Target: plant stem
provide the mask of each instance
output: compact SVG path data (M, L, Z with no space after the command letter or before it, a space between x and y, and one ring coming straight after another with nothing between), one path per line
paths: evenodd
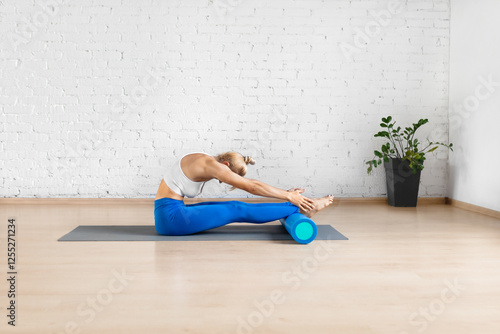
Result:
M414 130L411 137L410 141L414 142L413 141L413 139L415 134L418 129L418 128Z
M430 145L427 145L424 149L420 150L419 149L419 153L422 152L423 152L430 146L434 144L432 143L432 142L428 144Z
M397 158L401 158L400 154L399 153L398 148L393 137L392 136L390 131L388 131L390 139L394 147L396 152Z
M404 155L404 150L401 138L399 141L399 145L400 145L402 151L402 155Z

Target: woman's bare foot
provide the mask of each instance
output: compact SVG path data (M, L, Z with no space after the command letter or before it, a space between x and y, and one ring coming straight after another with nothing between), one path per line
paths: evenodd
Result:
M300 209L299 212L310 218L318 212L323 209L332 204L334 197L333 195L329 195L324 197L318 198L311 198L314 202L314 209L307 211Z

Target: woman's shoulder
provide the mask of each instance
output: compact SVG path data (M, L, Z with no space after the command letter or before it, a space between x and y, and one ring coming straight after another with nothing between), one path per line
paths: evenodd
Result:
M190 162L199 161L200 163L204 163L215 159L213 158L216 158L207 153L203 152L191 152L189 153L185 154L179 159L181 160L185 157L187 158L183 161L187 161Z
M204 155L211 156L211 155L205 152L197 151L195 152L190 152L183 155L183 156L192 155Z
M213 156L207 153L203 152L192 152L184 155L183 157L188 156L195 158L214 158Z

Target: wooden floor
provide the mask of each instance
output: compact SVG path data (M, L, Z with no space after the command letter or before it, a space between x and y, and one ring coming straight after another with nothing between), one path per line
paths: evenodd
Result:
M348 237L348 241L315 241L307 246L283 241L126 242L57 242L57 239L79 225L126 224L154 224L152 203L135 205L0 205L1 233L0 333L324 333L482 333L500 333L500 220L447 205L423 205L416 208L395 208L379 203L340 203L319 213L314 220L319 224L330 224ZM17 218L17 325L15 329L7 325L7 272L6 237L8 216Z

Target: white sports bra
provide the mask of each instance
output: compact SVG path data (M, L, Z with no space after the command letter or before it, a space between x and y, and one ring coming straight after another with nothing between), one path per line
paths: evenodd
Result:
M182 170L181 165L181 161L184 156L195 153L209 154L202 152L192 152L182 156L181 158L177 160L167 173L165 174L163 179L169 188L173 191L181 196L194 197L198 195L202 192L204 185L207 181L201 182L197 182L193 181L186 176Z

